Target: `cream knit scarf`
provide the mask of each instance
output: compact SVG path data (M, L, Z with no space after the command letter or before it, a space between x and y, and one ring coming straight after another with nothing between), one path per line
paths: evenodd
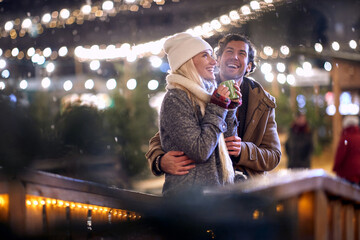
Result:
M212 92L214 91L214 86L211 90L210 89L211 93L208 92L197 83L185 77L178 74L170 74L166 77L167 85L166 89L172 89L177 88L181 89L183 88L189 91L195 98L200 107L203 117L205 113L206 104L210 102ZM234 171L231 159L227 150L226 144L224 138L224 134L221 132L218 145L219 147L220 158L222 169L223 183L234 183Z

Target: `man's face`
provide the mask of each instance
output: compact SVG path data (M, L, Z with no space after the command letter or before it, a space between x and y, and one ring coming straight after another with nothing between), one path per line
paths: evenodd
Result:
M221 56L218 57L218 64L220 71L220 75L221 81L229 80L233 79L237 81L241 84L244 75L251 70L251 63L248 64L248 57L249 45L242 41L230 41L226 46Z

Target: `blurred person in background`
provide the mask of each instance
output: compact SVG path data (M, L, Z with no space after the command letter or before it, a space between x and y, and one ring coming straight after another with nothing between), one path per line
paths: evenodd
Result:
M304 113L298 112L290 128L289 134L288 138L285 143L285 148L288 158L287 168L311 168L311 157L313 150L312 132L306 118L306 116Z
M344 116L343 123L343 129L341 137L337 148L333 170L337 176L341 177L353 183L359 184L360 180L360 135L359 120L358 116L349 116Z

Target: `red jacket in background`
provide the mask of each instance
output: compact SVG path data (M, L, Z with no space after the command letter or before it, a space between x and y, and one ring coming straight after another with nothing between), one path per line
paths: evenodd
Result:
M342 133L341 138L339 142L336 154L335 159L333 170L337 175L350 181L356 183L360 183L360 128L357 126L351 126L344 129Z

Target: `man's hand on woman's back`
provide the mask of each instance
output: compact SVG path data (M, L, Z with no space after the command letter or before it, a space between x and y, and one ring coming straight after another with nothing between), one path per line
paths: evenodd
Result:
M192 160L187 157L183 152L179 151L169 151L161 157L161 163L160 161L161 169L162 171L169 174L176 175L185 175L189 173L189 170L195 168L195 161Z

